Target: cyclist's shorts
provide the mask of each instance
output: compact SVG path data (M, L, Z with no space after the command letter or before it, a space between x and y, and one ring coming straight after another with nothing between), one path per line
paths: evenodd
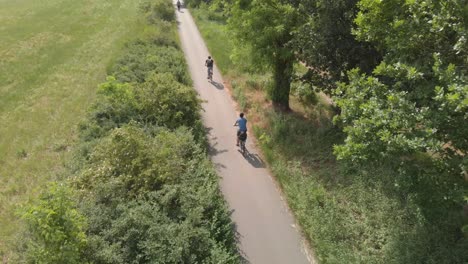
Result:
M247 138L247 131L244 131L238 130L237 133L238 138L243 141L245 141Z

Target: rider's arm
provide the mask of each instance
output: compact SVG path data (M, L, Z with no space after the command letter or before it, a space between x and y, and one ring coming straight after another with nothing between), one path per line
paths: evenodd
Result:
M238 120L236 120L236 123L235 121L234 126L237 126L238 124Z

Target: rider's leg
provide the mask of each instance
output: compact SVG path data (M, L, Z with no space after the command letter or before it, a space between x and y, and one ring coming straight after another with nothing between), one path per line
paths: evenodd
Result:
M237 141L236 142L236 146L239 146L239 140L240 130L238 130L236 139Z
M212 78L213 71L213 67L208 67L208 78L210 78L210 74Z

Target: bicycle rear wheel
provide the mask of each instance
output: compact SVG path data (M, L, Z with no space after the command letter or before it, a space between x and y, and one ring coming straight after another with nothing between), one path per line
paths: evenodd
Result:
M241 141L240 144L242 154L245 154L246 150L245 143L245 141Z

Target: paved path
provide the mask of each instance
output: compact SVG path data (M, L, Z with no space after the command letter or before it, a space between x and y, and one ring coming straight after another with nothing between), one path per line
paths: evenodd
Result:
M222 84L222 77L215 65L213 83L208 82L204 63L209 53L199 32L188 10L183 8L177 15L179 26L179 32L183 48L195 87L202 99L207 101L203 105L204 109L203 118L204 123L209 132L209 137L211 148L211 157L216 166L221 179L221 189L233 213L232 217L237 226L237 231L240 236L240 247L244 256L249 263L262 264L296 264L309 263L305 247L299 233L294 227L294 220L280 194L272 178L257 153L255 147L247 142L249 153L244 158L235 145L235 137L236 129L233 125L237 116L233 102ZM250 132L249 137L254 136Z

